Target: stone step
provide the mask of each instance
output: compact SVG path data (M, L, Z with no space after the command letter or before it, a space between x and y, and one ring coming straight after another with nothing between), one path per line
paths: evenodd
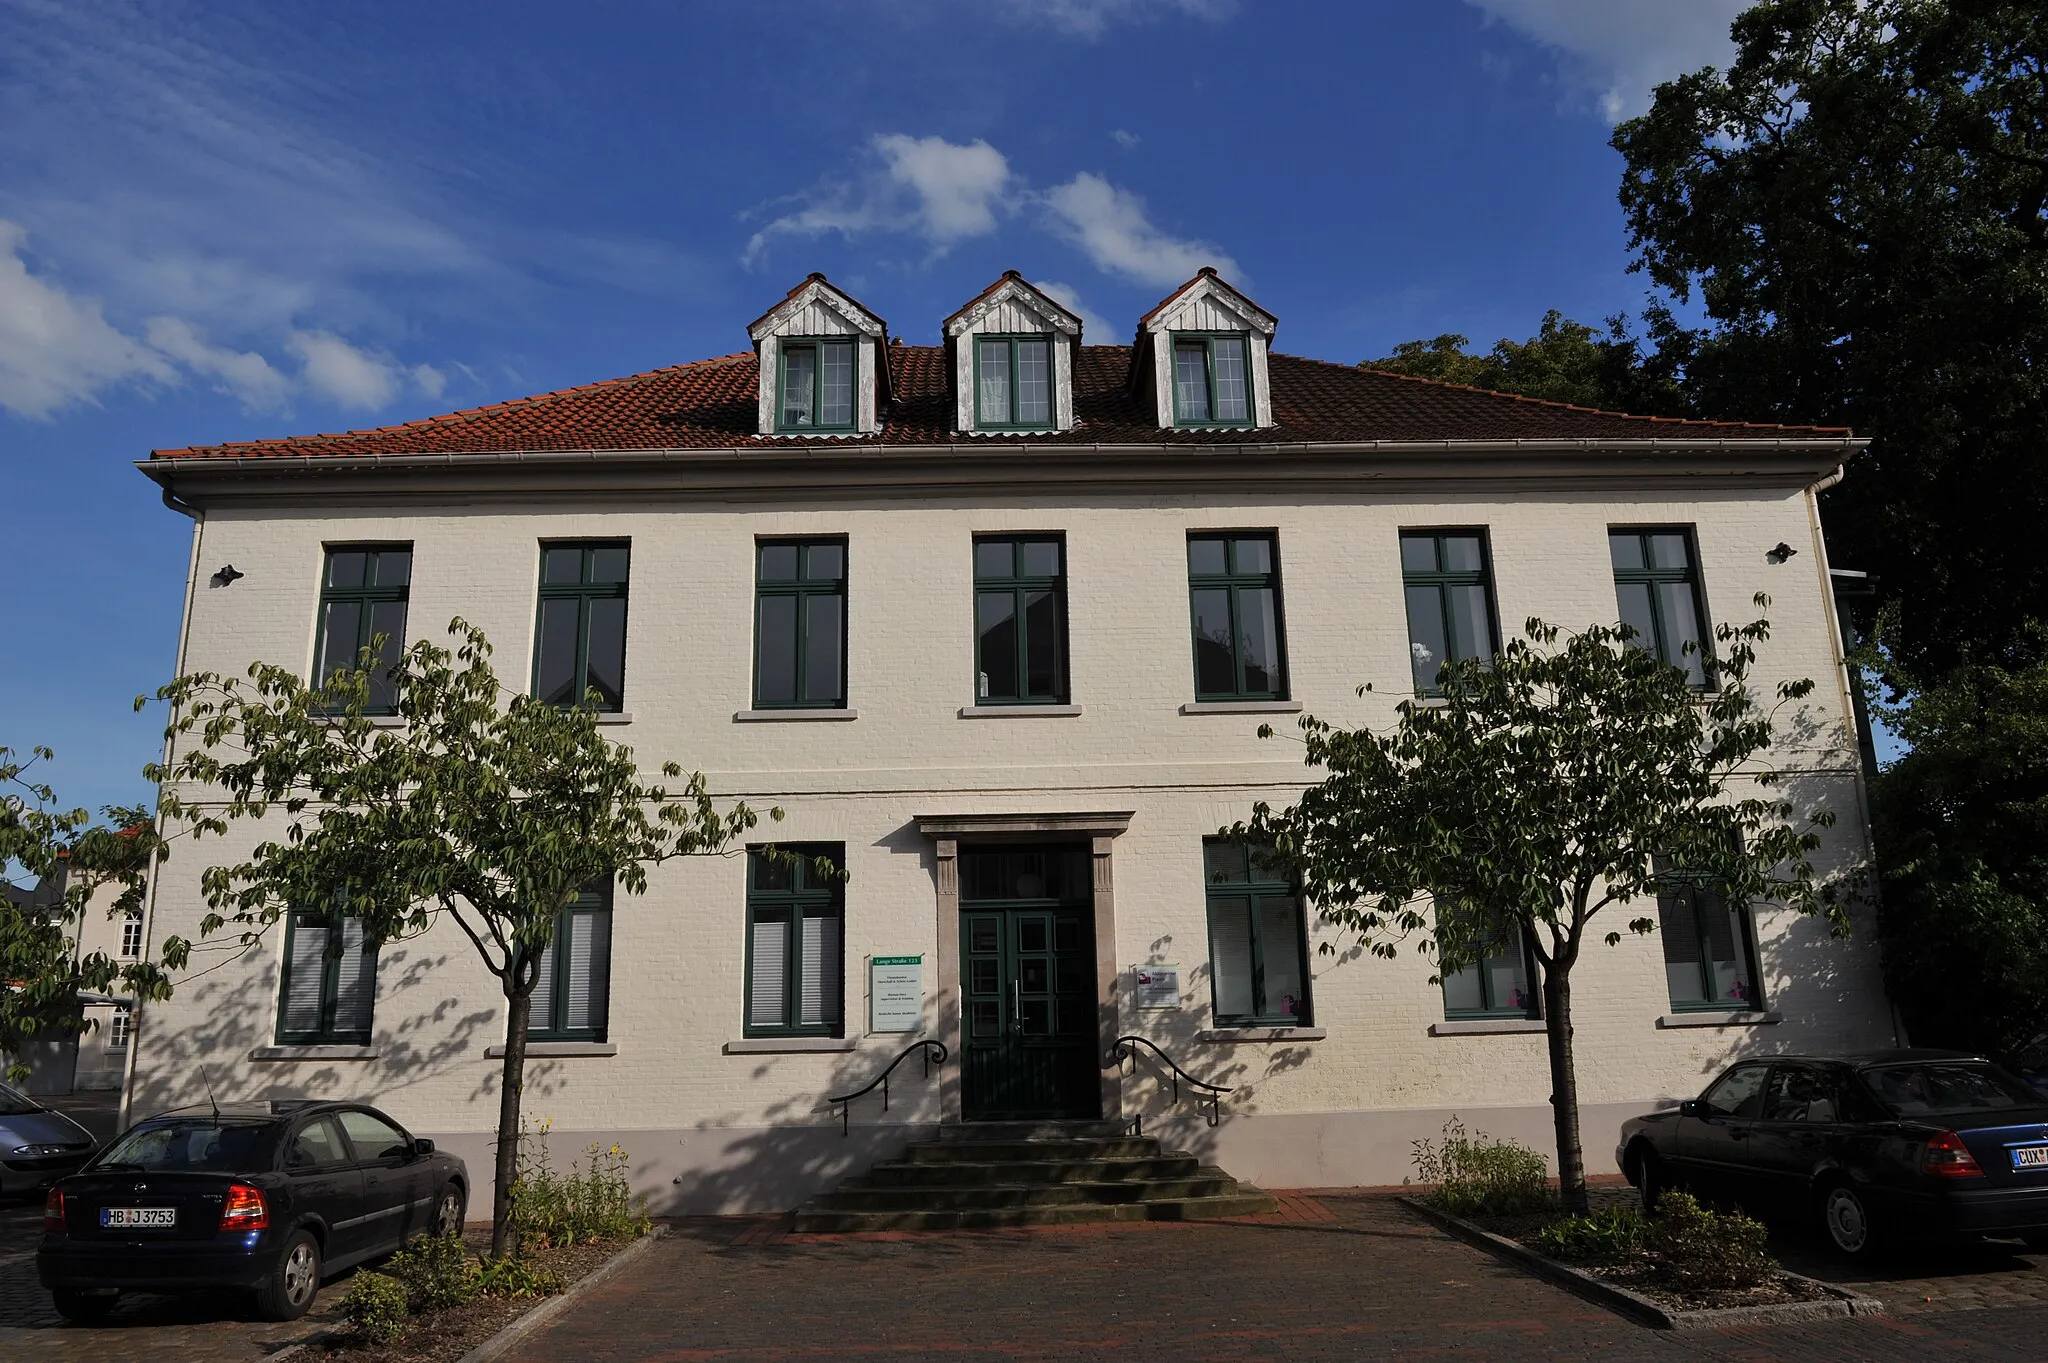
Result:
M1126 1122L1095 1120L1052 1120L1046 1121L948 1123L941 1126L938 1139L945 1142L1014 1142L1018 1141L1111 1138L1123 1136L1129 1130Z
M920 1142L910 1145L905 1152L906 1163L941 1163L952 1162L985 1163L1056 1161L1081 1161L1128 1158L1155 1158L1172 1152L1163 1152L1156 1138L1115 1137L1110 1138L1004 1141L946 1141Z
M1239 1194L1240 1186L1226 1175L1126 1182L1076 1182L927 1187L864 1186L861 1180L851 1180L836 1190L813 1199L806 1208L824 1211L960 1211L994 1208L1185 1201Z
M1162 1155L1154 1157L1066 1160L1039 1159L1020 1161L983 1162L955 1161L882 1161L870 1170L869 1181L876 1185L933 1186L972 1184L1027 1184L1031 1183L1140 1181L1150 1179L1184 1177L1209 1173L1193 1155Z
M795 1213L792 1231L808 1234L889 1231L923 1231L1018 1227L1045 1225L1190 1220L1258 1215L1277 1211L1277 1200L1260 1190L1244 1188L1233 1194L1147 1202L1093 1203L952 1210L830 1210L807 1204Z

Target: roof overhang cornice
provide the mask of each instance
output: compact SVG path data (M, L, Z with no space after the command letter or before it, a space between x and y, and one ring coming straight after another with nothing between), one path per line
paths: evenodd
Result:
M142 472L186 504L199 507L318 502L416 503L611 500L625 494L694 500L764 502L991 494L1158 494L1178 492L1463 492L1562 493L1691 487L1803 489L1828 482L1867 440L1850 437L1735 439L1437 441L1104 445L977 439L945 444L895 445L863 441L705 449L522 451L325 456L159 458L137 463Z

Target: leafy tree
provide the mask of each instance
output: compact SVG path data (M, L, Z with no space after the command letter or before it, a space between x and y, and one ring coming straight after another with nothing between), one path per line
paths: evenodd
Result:
M284 816L244 862L207 868L201 880L210 910L201 923L202 938L234 926L242 944L253 943L290 908L323 905L362 920L366 938L387 942L418 935L444 919L459 928L500 984L507 1004L495 1158L492 1255L503 1256L512 1242L522 1087L531 997L559 915L590 882L613 879L630 894L646 891L646 866L673 858L719 853L758 821L744 803L720 814L698 773L678 789L645 780L632 751L600 735L592 708L562 709L507 693L498 682L484 633L458 619L450 625L455 651L418 641L390 667L402 728L379 725L363 714L381 639L359 656L358 667L311 688L289 669L257 662L245 680L201 672L178 678L156 694L171 705L173 754L197 741L158 770L165 810L200 835L225 833L231 821ZM167 943L167 959L182 965L192 943ZM660 776L680 780L681 767L665 762Z
M0 871L13 866L28 884L5 883L8 893L0 902L0 1054L11 1057L5 1076L18 1082L29 1072L22 1053L37 1037L79 1035L85 1028L79 994L119 989L142 999L168 998L172 987L161 969L149 960L119 961L103 952L80 953L77 941L92 899L110 883L122 888L107 910L109 916L140 912L149 868L167 855L147 809L111 805L101 811L107 823L94 823L86 809L59 810L53 788L34 778L34 764L53 759L50 749L38 747L22 762L11 749L0 748Z
M1683 672L1633 644L1627 628L1597 626L1562 638L1557 627L1533 620L1493 661L1447 662L1438 675L1439 698L1401 702L1391 730L1342 729L1308 715L1301 720L1308 765L1326 773L1287 809L1258 804L1251 819L1228 829L1297 874L1324 919L1354 932L1371 954L1392 959L1408 939L1447 972L1475 962L1498 943L1527 941L1541 969L1560 1185L1567 1207L1583 1211L1586 1200L1572 1044L1572 973L1603 910L1618 918L1673 873L1703 879L1735 905L1773 899L1805 912L1826 912L1840 933L1848 920L1834 886L1820 883L1809 860L1833 815L1817 809L1795 828L1793 806L1770 792L1774 773L1757 761L1774 743L1776 709L1811 693L1811 680L1782 683L1769 711L1751 694L1749 676L1769 622L1719 626L1713 686L1702 696ZM1655 918L1638 915L1624 925L1639 934L1655 931Z
M1898 608L1890 655L1907 676L1933 680L1961 660L2018 667L2040 657L2044 636L2030 629L2048 598L2048 558L2037 545L2048 512L2048 226L2048 8L2030 0L1763 0L1734 21L1738 55L1727 72L1706 69L1660 86L1647 113L1618 127L1612 142L1627 161L1620 194L1639 268L1678 299L1697 295L1713 325L1687 338L1685 385L1705 415L1850 425L1874 441L1828 501L1838 560L1877 573L1881 593Z
M1485 355L1467 352L1468 337L1454 333L1397 344L1391 356L1364 362L1363 367L1582 406L1655 415L1687 415L1689 411L1676 360L1681 348L1646 350L1621 317L1609 318L1605 335L1552 309L1544 315L1537 335L1521 342L1502 338ZM1653 340L1677 333L1667 313L1654 307L1646 315Z

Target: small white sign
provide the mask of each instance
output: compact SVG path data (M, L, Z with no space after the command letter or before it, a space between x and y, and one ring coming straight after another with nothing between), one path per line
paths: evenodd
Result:
M1179 982L1179 968L1177 964L1153 963L1131 967L1137 1007L1141 1009L1177 1009L1182 1006Z
M921 956L870 957L870 980L871 1032L880 1033L917 1031L922 1023L923 988Z

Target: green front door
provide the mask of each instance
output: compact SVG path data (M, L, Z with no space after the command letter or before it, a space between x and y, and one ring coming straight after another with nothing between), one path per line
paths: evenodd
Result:
M1098 1117L1100 1112L1100 1037L1091 903L1084 900L1043 897L972 901L963 896L961 919L963 988L963 1117L968 1120L1017 1120ZM1023 888L1061 889L1041 882Z

